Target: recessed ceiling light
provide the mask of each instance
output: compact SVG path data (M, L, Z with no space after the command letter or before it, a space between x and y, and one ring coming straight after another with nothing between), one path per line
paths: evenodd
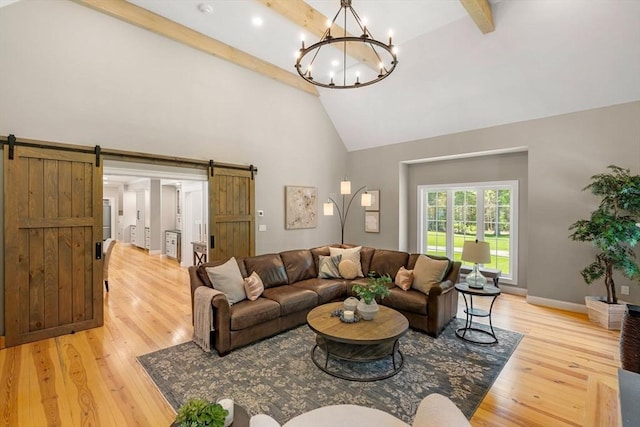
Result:
M333 60L331 63L331 65L335 67L339 65L339 61L337 60Z
M212 5L210 4L202 3L198 5L198 10L203 13L205 14L209 14L213 13L214 9Z
M259 27L263 25L263 20L261 17L257 16L254 16L251 21L254 26Z

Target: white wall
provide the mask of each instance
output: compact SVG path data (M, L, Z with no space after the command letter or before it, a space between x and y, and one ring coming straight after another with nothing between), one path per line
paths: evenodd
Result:
M524 146L527 151L527 219L520 225L527 234L526 256L519 258L526 271L526 277L519 277L519 286L527 287L529 296L584 305L584 295L604 295L604 287L601 283L587 286L578 272L590 262L595 253L589 244L570 241L568 226L579 219L586 218L597 205L597 198L580 190L590 183L590 176L605 171L608 165L614 164L631 169L634 174L640 173L640 101L609 107L432 138L349 153L349 162L352 177L358 182L381 190L381 234L371 234L362 232L362 220L348 229L347 240L377 247L397 248L400 240L415 242L415 236L400 235L398 223L409 223L408 234L416 231L406 217L400 222L400 183L401 169L408 168L400 162L422 159L444 158L500 150L514 150ZM482 173L474 168L485 164L478 160L451 162L450 179L456 179L455 168L460 168L460 178ZM631 296L622 298L629 302L640 303L640 285L631 283L628 279L619 278L615 283L631 285ZM407 189L405 197L416 198L414 189ZM507 165L500 166L499 159L492 164L507 171Z
M69 1L53 1L22 1L0 8L0 135L14 134L18 137L159 154L256 166L260 169L256 179L256 207L266 212L260 222L268 226L267 232L256 233L256 253L272 252L299 247L309 247L335 241L340 237L333 225L321 217L317 229L289 231L284 229L284 185L318 186L320 196L324 198L343 174L346 166L346 150L317 97L292 88L265 77Z
M318 187L320 197L326 197L344 173L346 162L346 150L318 99L314 96L69 1L60 0L48 2L19 2L0 9L0 130L0 135L14 134L19 137L103 147L258 166L259 172L256 177L256 208L266 211L261 223L267 225L267 232L256 232L256 252L261 253L319 245L340 237L334 225L322 216L317 229L288 231L284 227L284 185L304 185Z

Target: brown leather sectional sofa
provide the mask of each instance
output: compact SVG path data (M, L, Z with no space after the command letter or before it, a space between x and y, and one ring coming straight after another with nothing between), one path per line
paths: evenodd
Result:
M351 295L351 285L357 282L366 282L366 277L352 280L340 279L318 279L318 261L320 255L329 256L329 246L310 249L285 251L277 254L269 254L236 259L243 277L248 277L252 272L256 271L264 283L265 291L256 301L245 300L230 306L225 296L220 294L213 297L214 325L211 342L221 356L237 348L306 323L307 314L312 308L325 303L342 300ZM436 337L456 315L458 298L454 286L459 277L460 262L454 262L440 285L431 289L428 295L412 289L405 291L391 284L390 295L382 300L382 304L393 308L405 315L411 327ZM361 247L361 264L365 277L371 270L380 275L389 274L393 279L401 266L412 270L419 255L391 250ZM192 303L195 289L200 286L212 286L205 268L222 264L225 260L189 267ZM354 245L337 245L330 246L348 248Z

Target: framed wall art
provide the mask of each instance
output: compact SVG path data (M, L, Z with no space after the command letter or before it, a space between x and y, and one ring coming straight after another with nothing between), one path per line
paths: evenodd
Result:
M364 207L366 211L379 211L380 209L380 205L379 201L380 195L380 191L378 190L367 190L367 193L371 195L371 206Z
M380 233L379 220L379 212L365 212L365 232L372 233Z
M294 186L285 186L285 229L295 229L316 228L318 220L318 200L316 187Z

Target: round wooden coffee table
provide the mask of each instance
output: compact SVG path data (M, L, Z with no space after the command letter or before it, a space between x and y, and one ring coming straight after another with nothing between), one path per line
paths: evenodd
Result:
M307 322L309 326L316 334L316 344L311 351L311 358L318 368L331 375L343 379L355 381L374 381L388 378L398 373L402 368L405 358L399 349L399 338L407 332L409 324L407 318L399 312L384 306L379 306L379 311L374 319L369 321L361 320L355 323L343 323L338 316L331 316L332 312L343 307L342 301L318 306L307 315ZM356 377L329 367L329 357L339 360L358 362L369 362L391 357L393 365L392 370L366 377ZM318 360L319 347L325 352L324 364ZM400 360L395 360L397 354Z

